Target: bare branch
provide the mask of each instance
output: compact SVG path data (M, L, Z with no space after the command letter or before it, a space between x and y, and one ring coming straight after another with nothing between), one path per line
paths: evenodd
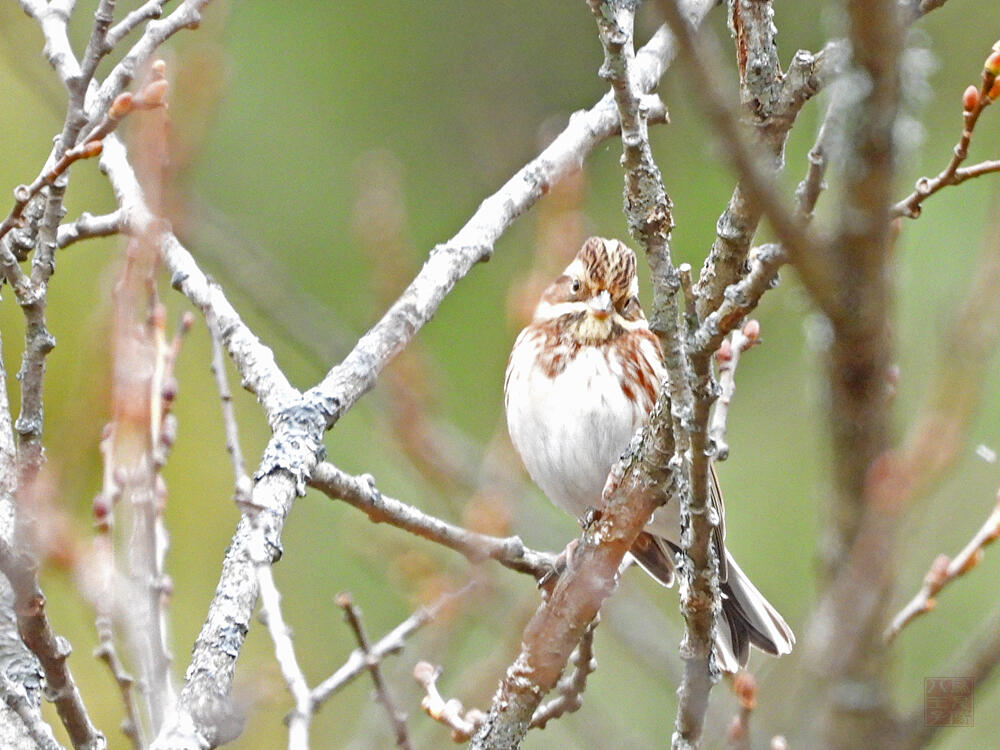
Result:
M937 595L950 583L968 572L977 565L983 556L985 547L995 541L1000 534L1000 492L998 492L995 507L984 523L962 550L952 560L942 553L935 559L925 577L921 589L902 609L893 619L883 635L886 642L891 642L911 621L935 608Z
M106 746L104 735L94 727L67 664L67 659L71 652L71 646L67 640L54 634L45 612L45 598L38 586L35 561L25 553L17 550L4 538L0 537L0 569L9 581L14 591L18 629L25 644L37 656L45 674L49 695L76 750L103 750Z
M742 670L732 677L731 686L732 690L736 696L740 707L739 713L734 717L729 729L727 739L727 747L731 750L751 750L749 722L757 703L756 694L757 687L755 677L749 672Z
M889 213L893 217L904 216L910 218L918 218L921 212L923 201L947 186L959 184L968 179L992 172L1000 171L1000 161L985 162L962 170L958 169L968 156L968 150L976 125L983 110L992 103L991 93L998 75L989 68L989 59L982 73L982 81L978 90L970 85L963 95L963 129L958 142L955 146L949 164L934 178L922 177L917 181L915 189L911 194L894 205ZM990 59L997 58L997 67L1000 68L1000 53L994 53Z
M451 729L451 737L454 742L466 742L476 733L488 717L481 710L474 708L466 710L458 699L445 700L436 686L436 682L441 670L426 662L418 662L414 669L414 678L424 689L425 695L421 702L421 707L431 718Z
M373 478L369 475L358 477L350 476L328 463L320 463L315 469L309 481L310 485L335 499L341 499L366 513L372 521L388 523L459 552L475 564L490 558L513 570L531 575L540 580L554 570L556 556L538 552L524 546L518 537L498 538L470 531L425 514L413 507L384 495L375 487Z
M336 603L344 610L345 618L355 635L366 662L366 666L370 674L375 687L376 698L383 707L393 726L395 735L396 746L404 750L411 750L406 724L406 714L396 707L389 693L381 674L378 657L373 657L362 622L360 611L354 604L349 593L341 593L336 598Z
M726 145L724 152L741 181L740 185L748 198L769 221L814 300L821 309L829 309L832 304L829 272L816 251L820 241L808 232L804 223L787 205L779 190L772 165L762 165L757 155L760 149L750 143L737 115L728 107L721 96L706 95L697 98L708 119ZM677 0L659 0L658 6L677 38L680 51L688 60L693 85L698 91L715 92L723 90L716 61L718 57L706 36L696 36L690 24L678 7Z
M586 688L588 676L596 670L597 665L593 652L593 640L596 627L600 620L599 614L585 631L583 636L570 658L569 662L572 667L572 671L560 679L556 687L559 696L537 708L531 719L531 727L544 729L547 723L564 715L578 710L582 705L582 697Z
M716 615L721 606L718 585L718 560L711 541L720 519L708 512L710 501L709 461L705 431L710 407L715 395L709 354L689 357L678 295L682 283L670 257L669 236L672 226L670 203L651 153L646 124L636 96L631 68L634 7L629 4L590 0L606 55L602 75L611 81L622 124L623 164L625 171L625 209L631 233L644 246L651 271L654 293L651 327L660 340L667 372L667 387L674 424L675 461L684 467L677 496L680 506L681 544L684 557L680 570L685 582L680 588L681 608L685 621L685 635L681 651L685 666L684 677L679 687L676 729L672 743L675 749L697 744L700 737L710 690L717 676L712 665Z
M235 497L238 504L242 505L249 502L252 484L246 469L240 444L239 433L226 372L222 345L214 331L210 331L212 344L212 355L211 370L215 378L220 398L226 441L226 447L232 462L234 477Z
M405 646L406 640L418 630L452 606L472 589L472 584L468 584L458 591L444 594L431 604L420 608L368 649L367 654L360 649L355 649L341 667L312 691L311 698L315 710L342 688L365 671L372 660L380 661L389 655L401 652Z
M114 644L111 618L102 614L97 617L97 625L99 644L93 655L106 664L119 690L126 714L121 726L122 731L130 741L135 750L141 750L146 747L147 741L142 730L135 698L135 682L133 677L127 672L118 655Z
M86 142L65 152L59 160L50 168L45 168L30 185L20 185L15 188L14 193L15 203L14 207L4 220L0 223L0 238L17 226L27 203L44 188L53 185L57 179L63 175L71 164L81 159L94 157L101 153L101 144L99 140Z
M63 249L79 241L97 237L103 237L117 234L122 230L123 214L120 209L107 214L96 216L84 211L75 222L63 224L59 227L57 238L58 248Z
M274 581L269 559L259 562L255 567L258 581L260 601L260 615L266 626L274 644L275 656L286 684L295 702L295 707L289 718L289 737L288 750L308 750L309 744L308 731L313 709L309 688L296 656L290 633L283 619L280 604L280 595Z
M772 4L768 1L756 0L752 2L730 2L730 20L733 31L740 79L741 118L761 148L771 159L771 168L776 171L782 167L784 144L800 109L830 79L830 70L837 67L838 47L831 45L815 55L800 50L795 56L787 75L782 73L778 57ZM727 286L739 279L760 220L760 210L738 183L716 226L717 236L703 265L697 287L700 298L699 315L704 317L717 307Z
M124 18L108 30L106 37L107 45L113 48L126 36L133 30L147 20L160 18L163 11L163 0L148 0L142 6L126 14Z
M70 82L80 77L80 67L68 38L67 26L73 3L55 2L46 3L41 0L19 0L24 11L38 22L41 27L45 40L44 53L50 64L57 73L64 84L69 88Z
M120 140L113 134L106 138L100 164L108 175L124 216L126 227L130 233L151 235L158 244L166 268L171 274L172 282L203 314L213 334L219 337L233 361L242 379L242 386L259 398L269 419L275 419L287 405L295 402L299 396L276 365L272 351L262 344L244 323L219 286L208 279L185 248L159 221L150 211L133 169L128 162L125 149Z
M85 91L89 85L100 62L114 47L107 39L108 30L113 20L116 0L100 0L94 15L94 22L89 40L82 58L80 77L74 82L78 91Z
M742 354L759 342L760 326L756 320L749 320L740 331L734 331L729 339L724 339L721 346L716 353L720 390L720 395L716 402L709 427L709 441L714 447L717 462L728 458L728 445L725 440L725 433L729 407L735 390L735 372Z
M779 267L787 260L783 245L768 244L759 248L750 262L750 270L744 278L727 289L719 308L707 316L699 329L692 337L692 350L711 356L719 347L723 339L741 323L746 315L756 308L763 294L776 286Z
M385 315L357 344L344 361L332 369L314 390L314 395L329 395L336 403L327 420L328 429L362 396L371 389L385 364L395 356L430 317L458 280L467 275L476 263L488 259L496 241L514 220L534 204L560 179L579 168L587 154L607 138L619 132L618 112L610 91L591 109L573 114L566 128L534 159L523 167L495 193L483 201L461 230L447 242L435 247L418 275ZM672 37L664 32L656 34L646 47L636 54L636 76L642 91L649 91L675 53ZM712 0L689 0L701 18L712 4Z
M128 86L161 44L183 28L195 28L200 23L202 11L212 0L185 0L165 18L148 22L141 37L109 73L97 91L88 93L86 109L91 124L98 122L103 118L113 102ZM130 14L118 26L127 22L136 25L144 19ZM117 39L121 30L116 26L108 31L109 38ZM150 3L145 3L136 13L151 11ZM145 17L152 18L155 14L151 12Z

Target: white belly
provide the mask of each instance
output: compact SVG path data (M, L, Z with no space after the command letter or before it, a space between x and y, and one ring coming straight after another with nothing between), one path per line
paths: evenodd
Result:
M645 419L649 405L642 399L629 399L621 388L621 364L613 358L609 361L600 347L582 347L561 373L552 378L532 366L535 359L534 345L524 342L515 348L510 364L507 388L507 420L512 441L532 479L555 504L578 518L590 507L599 507L603 488L610 469L627 447L634 433Z

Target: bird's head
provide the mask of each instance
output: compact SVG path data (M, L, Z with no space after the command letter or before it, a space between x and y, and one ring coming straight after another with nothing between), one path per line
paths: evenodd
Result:
M574 259L560 276L546 290L535 312L535 322L555 321L567 326L570 333L582 343L591 345L605 342L638 325L644 325L644 317L638 298L638 286L635 254L629 247L617 240L592 237L586 240Z

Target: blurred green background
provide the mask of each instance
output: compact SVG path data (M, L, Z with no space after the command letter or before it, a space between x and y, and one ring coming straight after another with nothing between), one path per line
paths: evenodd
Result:
M212 3L198 32L182 32L163 49L171 80L172 184L165 212L204 269L215 277L297 387L311 386L376 321L435 244L454 234L480 202L537 152L576 109L590 106L605 90L596 73L602 57L591 14L583 2L372 2ZM497 245L494 258L460 283L406 355L325 440L331 461L349 472L372 472L382 491L453 521L520 535L534 548L561 549L577 529L524 481L507 443L502 412L502 377L533 265L555 271L590 232L624 238L618 141L610 140L587 160L583 174L517 222ZM489 566L470 570L463 560L311 492L296 503L284 535L285 555L275 571L306 676L314 685L336 669L356 644L332 598L337 591L351 591L375 640L435 594L473 577L484 583L463 608L421 632L384 670L418 747L448 746L447 731L422 715L410 671L419 658L443 666L442 691L485 708L538 600L532 581ZM765 343L742 360L729 425L731 458L718 468L727 499L729 545L745 569L800 634L814 600L815 559L827 488L821 321L813 316L791 272L758 310ZM47 362L46 441L54 494L82 544L90 537L90 502L100 486L98 442L108 415L110 287L123 245L110 239L80 244L61 254L50 294L50 327L59 343ZM179 358L179 440L168 465L172 640L179 679L215 586L220 561L237 519L206 330L199 319ZM675 596L634 573L608 605L596 641L598 664L580 712L529 736L528 748L661 747L672 729L679 626ZM933 197L919 221L904 223L897 253L899 390L896 403L900 435L923 398L950 323L996 220L997 177L985 177ZM1000 14L993 0L954 0L916 25L907 67L908 105L922 127L909 129L898 193L943 167L961 130L961 95L1000 33ZM1000 378L993 367L955 471L908 515L899 553L899 604L913 593L936 553L957 551L986 517L1000 478L998 467L975 456L979 443L999 450ZM679 67L660 86L673 124L655 129L654 148L675 208L674 260L700 266L733 185ZM33 179L62 123L64 93L41 54L41 33L12 0L0 7L0 143L0 186ZM925 677L941 676L954 652L995 608L1000 555L988 554L981 566L942 595L937 611L912 625L898 641L894 693L904 710L921 705ZM70 664L99 726L122 748L120 700L109 676L89 655L95 642L92 614L67 570L51 565L44 582L53 623L76 647ZM286 741L281 718L291 706L263 628L255 627L240 658L235 699L248 721L234 748L279 747ZM393 746L389 726L362 677L323 708L313 724L314 747L377 748ZM756 656L751 664L762 681L754 731L795 737L805 718L783 688L804 663L798 652L779 662ZM782 61L839 33L839 19L813 3L775 2ZM992 685L976 692L976 726L942 731L935 748L994 747L1000 697ZM70 216L112 208L111 193L93 161L74 166L67 200ZM0 309L3 354L15 405L24 325L9 293ZM787 150L788 185L800 179L825 97L806 106ZM244 451L254 467L269 433L253 398L240 391L236 398ZM715 691L707 747L719 746L735 703L724 686ZM986 111L971 159L997 158L998 115ZM71 30L79 51L85 42L93 3L80 2ZM724 12L710 16L711 32L727 40ZM190 307L164 290L173 318ZM642 16L642 37L652 32L652 19Z

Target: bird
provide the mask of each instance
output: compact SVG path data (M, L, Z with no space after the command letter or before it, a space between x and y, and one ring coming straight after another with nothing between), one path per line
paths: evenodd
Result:
M515 449L531 478L553 504L580 520L599 506L609 471L628 446L634 434L646 422L664 382L665 368L658 339L649 328L639 300L635 252L618 240L590 236L563 273L548 286L534 310L533 319L519 334L511 351L504 381L504 400L508 430ZM780 614L755 587L725 547L724 507L714 465L710 471L710 498L720 520L712 541L718 554L721 606L714 651L721 670L734 673L748 663L750 646L777 657L790 652L795 642L794 634ZM669 497L653 516L629 551L632 559L660 584L670 587L674 579L674 561L681 548L679 501Z

